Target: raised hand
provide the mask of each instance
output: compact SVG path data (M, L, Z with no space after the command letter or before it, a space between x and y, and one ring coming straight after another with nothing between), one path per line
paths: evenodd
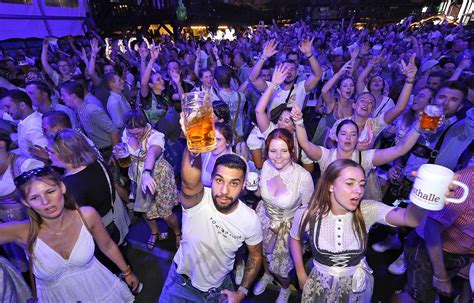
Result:
M295 104L294 104L291 111L290 115L293 121L295 122L303 119L303 115L301 111L297 105Z
M298 47L301 52L307 56L310 56L312 53L312 48L314 37L313 37L310 39L306 38L301 41Z
M216 58L218 57L218 49L216 45L215 44L212 48L213 53Z
M280 64L280 65L276 67L273 73L272 80L271 82L275 85L279 85L283 83L288 74L288 67L283 65L284 64Z
M344 64L338 72L339 75L341 76L347 72L349 72L353 66L353 62L354 61L350 60Z
M278 52L276 49L276 48L278 44L275 39L273 39L271 40L266 42L264 46L264 48L262 54L264 57L269 58Z
M410 60L408 64L407 65L403 59L401 61L401 71L407 78L412 80L414 79L417 72L417 68L415 62L416 55L414 52L410 58Z
M360 50L360 48L357 44L356 46L350 50L351 59L354 60L358 57Z
M157 60L158 56L159 58L160 51L160 47L158 46L153 46L150 52L151 59L153 60Z
M472 63L471 58L470 58L466 56L465 55L463 59L460 63L458 67L461 70L463 70L470 67Z
M94 38L90 41L91 51L94 54L98 54L100 50L100 48L98 44L98 40L95 38Z

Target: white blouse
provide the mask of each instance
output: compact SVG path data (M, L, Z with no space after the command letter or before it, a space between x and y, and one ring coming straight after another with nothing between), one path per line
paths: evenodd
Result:
M354 232L352 223L353 213L349 212L343 215L335 215L331 211L322 219L319 239L313 239L320 249L336 253L349 250L355 250L360 249L360 244L358 238ZM373 224L377 223L389 225L385 220L386 214L395 208L373 200L363 200L360 205L367 231L368 232ZM296 240L300 240L300 227L302 223L303 215L306 212L307 208L303 206L296 211L290 232L290 236ZM309 224L306 224L305 232L309 232ZM317 235L313 230L313 238Z

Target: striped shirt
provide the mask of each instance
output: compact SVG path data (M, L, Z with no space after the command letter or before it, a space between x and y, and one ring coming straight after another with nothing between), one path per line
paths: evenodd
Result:
M85 133L94 143L98 149L103 149L112 145L111 135L115 133L118 133L118 129L113 125L112 121L103 108L91 103L83 102L78 109L77 113L80 124Z
M467 198L465 202L459 204L451 203L445 206L442 210L430 212L428 216L432 219L443 225L443 230L441 234L442 245L443 251L458 254L474 254L474 171L474 167L470 166L455 173L459 176L459 181L467 185L470 190ZM417 232L423 239L424 223L417 228ZM463 192L462 188L458 188L455 193L455 198L459 198L462 196Z

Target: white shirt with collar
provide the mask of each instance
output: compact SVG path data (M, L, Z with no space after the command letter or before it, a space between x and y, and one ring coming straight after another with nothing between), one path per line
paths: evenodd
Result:
M42 114L38 112L34 111L34 112L18 123L18 142L19 150L21 155L29 158L32 157L28 149L33 147L36 145L43 147L47 146L47 140L43 133L42 126Z

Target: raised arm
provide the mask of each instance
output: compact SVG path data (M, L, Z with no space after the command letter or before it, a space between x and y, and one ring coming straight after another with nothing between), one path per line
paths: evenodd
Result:
M265 43L264 48L259 60L256 62L249 75L249 79L258 91L263 92L266 90L267 86L266 82L260 77L260 73L263 66L267 59L268 59L279 51L275 50L278 44L274 39Z
M184 150L181 168L181 177L182 175L180 198L180 202L184 209L190 208L199 204L202 199L204 192L204 187L201 178L202 167L201 160L201 154L193 155L191 154L187 147ZM185 133L184 122L184 113L181 113L180 123L183 133Z
M299 49L308 60L311 67L312 73L306 80L304 84L305 90L308 93L316 87L318 83L322 76L323 72L319 63L315 56L313 54L313 49L312 45L313 43L314 37L310 39L303 39L299 45Z
M148 56L149 52L149 50L146 45L147 44L142 44L138 49L138 51L140 59L140 77L142 78L145 71L147 67L147 63L146 60Z
M194 65L194 72L196 76L199 75L200 65L201 50L198 46L195 52L195 55L196 59Z
M267 87L263 94L260 98L255 108L256 114L257 125L261 133L263 133L267 130L270 125L270 120L269 116L267 112L267 107L270 101L272 95L275 90L279 88L279 86L283 82L287 75L287 68L282 65L277 66L273 74L271 85L267 86Z
M314 144L308 140L307 133L304 125L303 116L301 111L296 105L292 108L291 115L292 119L295 124L296 133L299 146L304 150L306 154L311 160L315 160L317 161L321 159L322 155L322 151L321 147Z
M180 73L174 70L172 70L171 69L170 74L171 81L175 87L177 91L177 92L172 95L172 100L176 101L180 101L182 96L184 93L184 91L181 80L181 76Z
M96 58L100 50L99 44L97 39L93 38L90 43L91 47L91 55L88 67L87 66L87 71L92 80L95 85L98 85L101 81L101 80L97 74L96 69Z
M374 166L380 166L388 163L408 153L413 147L416 143L420 135L419 126L418 122L417 125L412 128L401 140L398 144L389 148L383 149L377 149L374 154L373 163Z
M48 76L51 78L54 72L55 72L53 68L50 65L48 59L48 51L49 43L47 39L44 39L43 42L42 47L41 58L41 62L44 69Z
M472 62L470 58L465 56L464 56L463 60L460 63L456 69L453 73L454 74L450 77L449 81L454 81L458 80L464 70L465 69L470 67Z
M405 83L400 94L397 102L395 106L391 108L384 113L384 119L385 123L390 124L403 112L408 102L415 83L415 77L417 72L417 68L415 62L415 54L413 54L408 65L402 60L401 62L402 66L402 71L406 76Z
M366 85L365 84L367 77L370 73L379 60L378 56L373 57L367 64L367 65L359 75L356 82L356 90L357 94L361 94L364 90Z
M216 60L216 65L218 66L222 66L222 63L219 57L218 49L216 45L215 44L212 48L212 51Z
M13 221L9 222L0 224L0 245L13 242L18 244L24 247L26 247L27 240L29 231L29 225L30 227L29 221Z
M322 98L325 103L326 103L327 111L327 112L331 113L334 108L336 101L335 99L330 92L332 87L336 84L340 77L350 70L352 67L353 61L349 61L344 64L340 70L336 73L326 82L322 88L321 93Z
M149 94L149 81L150 79L153 66L157 59L159 55L159 48L160 47L157 46L153 47L150 53L150 59L143 71L142 76L140 83L140 93L141 97L147 97ZM142 61L143 63L143 58Z

